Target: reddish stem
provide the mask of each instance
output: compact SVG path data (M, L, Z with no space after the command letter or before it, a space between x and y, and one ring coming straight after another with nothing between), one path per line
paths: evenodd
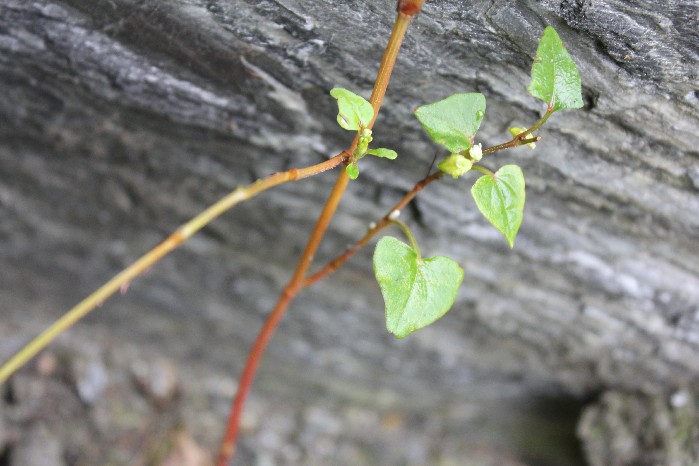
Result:
M540 128L546 121L552 115L553 111L549 109L539 121L534 126L513 137L513 139L505 143L490 147L482 150L482 154L485 155L506 149L520 146L526 144L540 141L541 137L527 137Z
M253 381L261 358L272 335L290 303L303 287L306 274L321 240L346 188L349 178L345 170L342 170L317 222L292 278L283 291L275 307L268 317L250 351L246 365L240 380L237 393L233 402L224 438L219 449L218 466L226 466L234 454L240 421L245 402ZM375 116L369 126L371 128L377 116L402 42L411 18L418 12L423 1L419 0L407 1L399 0L398 14L379 69L370 101L374 109ZM405 3L413 6L409 13L402 11L400 6ZM357 137L346 152L352 154L357 143Z
M233 402L225 436L220 447L218 465L223 466L228 464L235 451L235 445L245 401L251 387L262 356L274 332L290 303L303 285L303 279L312 259L313 254L317 248L347 185L349 178L346 171L342 170L334 188L325 205L311 236L301 259L292 278L283 291L276 305L266 320L251 349L243 372L240 379L237 393Z

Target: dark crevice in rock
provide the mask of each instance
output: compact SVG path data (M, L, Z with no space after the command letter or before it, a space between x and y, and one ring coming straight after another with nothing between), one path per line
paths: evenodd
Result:
M584 104L583 110L587 112L593 112L597 104L598 100L600 96L599 92L594 91L589 89L583 89L583 93L582 93Z
M11 445L8 444L3 447L0 448L0 466L14 466L12 462L11 463L12 453L12 449Z
M577 435L576 431L580 418L586 408L598 395L590 395L584 398L578 398L550 395L552 396L540 396L528 401L529 406L527 408L537 413L539 425L521 429L521 436L520 441L537 454L529 456L524 454L523 460L530 464L535 464L543 466L577 465L581 466L585 464L582 445Z

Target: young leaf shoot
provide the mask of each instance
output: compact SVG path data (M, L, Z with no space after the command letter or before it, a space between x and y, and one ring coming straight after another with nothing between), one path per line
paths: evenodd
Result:
M467 158L463 154L454 153L438 164L438 168L443 172L452 176L455 180L467 173L473 167L473 161Z
M358 178L359 174L359 170L358 163L355 161L346 166L346 171L351 180L355 180Z
M360 96L344 88L333 88L330 92L331 96L338 100L338 106L339 110L337 118L338 124L344 129L357 131L368 126L374 116L374 112L373 108L369 102Z

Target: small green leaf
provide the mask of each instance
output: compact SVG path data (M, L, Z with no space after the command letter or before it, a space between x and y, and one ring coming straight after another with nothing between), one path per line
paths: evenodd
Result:
M523 218L523 212L525 201L525 182L521 168L516 165L505 165L492 176L486 175L479 178L473 186L471 192L481 213L505 236L510 247L514 247L514 241Z
M508 130L513 137L514 137L518 136L528 130L526 129L528 128L520 127L510 127Z
M398 155L396 152L390 149L382 148L378 148L374 149L370 149L365 153L372 155L383 158L391 159L391 160L395 159Z
M346 166L346 171L352 181L358 178L359 174L359 170L357 162L353 162Z
M581 92L581 81L579 73L574 63L557 33L550 25L545 30L542 38L539 43L535 60L532 67L530 84L528 90L531 95L542 100L548 104L550 109L554 111L564 109L582 108L583 104Z
M455 94L445 99L432 104L422 106L416 109L414 113L434 142L444 147L452 153L458 153L469 149L484 117L486 105L485 97L479 93L468 93L464 94Z
M460 285L464 277L464 271L454 260L439 255L428 259L420 259L415 251L408 245L392 237L384 237L377 243L373 258L374 271L385 302L386 312L386 323L388 331L400 339L432 323L442 317L453 305Z
M374 110L370 103L362 97L344 88L333 88L330 92L331 96L338 100L338 104L339 112L337 118L337 122L343 129L350 130L359 130L366 127L371 121L374 115Z

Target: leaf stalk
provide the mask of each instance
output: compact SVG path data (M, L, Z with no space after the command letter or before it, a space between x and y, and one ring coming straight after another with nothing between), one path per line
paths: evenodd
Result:
M399 227L408 240L411 246L417 257L418 262L422 260L421 254L417 242L408 226L404 223L400 221L396 220L391 220L390 223Z

